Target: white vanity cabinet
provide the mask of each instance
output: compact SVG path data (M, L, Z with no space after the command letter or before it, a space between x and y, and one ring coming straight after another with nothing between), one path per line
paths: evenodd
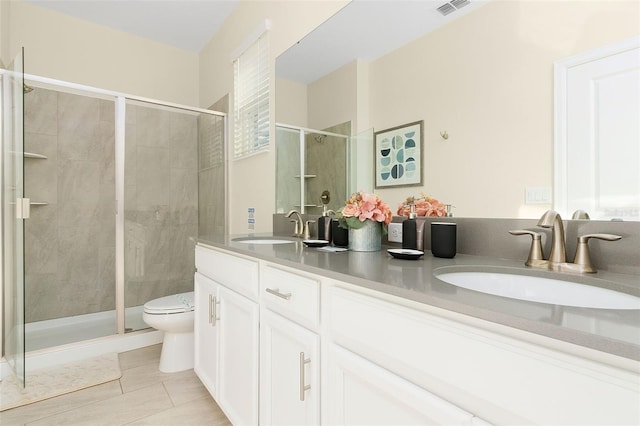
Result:
M196 341L195 362L194 370L222 409L233 424L258 424L259 309L257 301L258 285L258 262L212 249L196 247L196 267L198 271L195 278L196 311L194 328Z
M299 274L285 269L267 264L261 269L260 301L260 425L320 425L320 338L316 332L319 322L319 289L320 283L315 277Z
M218 331L220 327L217 326L218 312L217 314L218 290L219 285L210 279L196 271L194 279L194 300L195 306L194 335L197 336L195 340L195 351L194 370L202 382L214 398L217 398L218 390L218 368L219 360L218 349L219 345L218 338Z
M495 424L640 424L640 373L638 363L554 339L486 321L290 267L220 249L196 247L195 297L196 373L234 425L267 425L438 424L484 426Z
M447 424L485 424L482 418L492 423L525 424L640 424L640 383L638 373L614 367L573 354L513 337L525 333L492 325L435 308L414 309L414 304L389 297L379 297L371 291L366 294L346 287L330 287L323 302L328 320L329 338L337 349L329 351L329 371L327 397L330 423L341 423L341 409L336 407L342 397L345 408L357 403L357 394L368 395L369 403L362 402L362 409L382 403L390 396L379 393L392 386L399 386L418 401L420 391L397 380L402 378L440 400L432 405L439 415L459 411ZM528 336L540 342L545 340L538 336ZM353 416L365 414L358 411ZM479 417L474 418L464 410Z

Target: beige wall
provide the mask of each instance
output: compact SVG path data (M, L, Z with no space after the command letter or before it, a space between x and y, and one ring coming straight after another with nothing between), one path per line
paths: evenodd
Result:
M288 124L303 127L309 127L307 119L308 115L307 108L307 85L300 83L276 77L275 116L276 123Z
M408 195L423 191L457 206L457 216L534 216L539 213L522 205L525 186L552 186L553 102L552 61L638 34L639 2L560 2L494 1L428 36L368 65L358 63L354 129L360 131L371 125L378 130L417 120L425 120L425 187L377 191L393 206ZM233 95L232 54L266 18L270 20L270 56L273 65L277 56L349 2L327 0L323 1L242 1L228 20L198 55L20 2L2 2L0 22L10 22L0 30L0 54L12 56L22 44L26 49L26 70L30 73L173 102L206 106L227 94ZM230 232L246 232L247 207L256 207L256 231L270 231L275 191L275 155L273 151L229 164ZM229 118L229 144L232 140L233 117ZM438 134L445 129L451 135L446 142ZM411 67L399 68L397 63L410 63ZM273 89L271 107L276 106ZM277 115L272 110L272 123ZM368 76L368 85L361 80Z
M8 13L9 2L4 1L0 1L0 67L5 68L10 62L9 58L8 45L8 30L9 26Z
M472 217L539 217L551 204L524 205L525 187L553 187L553 64L556 60L640 34L640 3L633 1L601 2L577 1L493 1L474 12L371 63L352 63L307 86L309 127L324 127L340 116L339 121L353 120L354 135L372 126L377 131L424 119L424 186L375 190L394 208L409 195L419 195L422 191L455 206L454 215ZM447 131L450 137L446 141L440 137L440 131ZM370 161L367 153L361 161Z
M25 73L32 74L155 99L190 105L198 105L198 54L159 43L153 41L19 1L2 1L9 14L9 30L2 30L2 42L8 37L8 52L0 52L12 58L23 45L25 49Z
M371 120L377 131L417 120L424 120L425 136L424 188L378 190L379 194L394 207L408 195L422 191L457 207L454 211L456 215L474 217L537 217L551 205L524 206L525 187L553 187L553 64L556 60L639 34L639 2L589 2L495 1L390 55L373 62L370 68ZM450 137L445 141L439 135L445 129Z
M553 64L556 60L640 34L640 3L634 1L618 2L588 2L496 1L370 64L371 122L376 131L423 119L425 131L424 186L382 190L377 192L394 207L408 196L422 191L457 207L454 211L457 216L480 217L537 217L551 205L524 205L525 187L553 187ZM445 129L450 137L446 141L439 136Z
M313 83L309 84L308 89L308 122L310 127L314 129L324 129L348 121L355 121L357 113L357 79L358 75L357 71L358 65L358 61L354 61L346 65Z
M273 70L276 57L307 34L349 2L327 0L323 1L242 1L222 27L200 53L200 105L207 105L228 93L233 97L233 74L232 53L245 42L250 35L268 18L271 23L269 40L272 75L271 82L275 81ZM264 232L272 230L272 215L275 209L275 142L270 151L237 161L229 160L229 228L231 234L247 232L247 209L251 207L256 208L255 232ZM272 118L271 135L275 136L274 122L275 90L271 89ZM232 144L233 116L229 117L229 144Z
M276 79L276 121L316 129L324 129L343 122L351 121L354 133L369 128L369 63L361 60L355 60L330 73L314 82L307 85L280 78Z

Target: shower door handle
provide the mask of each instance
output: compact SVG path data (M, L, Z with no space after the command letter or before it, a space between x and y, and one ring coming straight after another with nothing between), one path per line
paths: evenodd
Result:
M15 211L16 215L16 219L29 219L30 215L30 207L31 203L29 198L17 198L15 203L16 209Z

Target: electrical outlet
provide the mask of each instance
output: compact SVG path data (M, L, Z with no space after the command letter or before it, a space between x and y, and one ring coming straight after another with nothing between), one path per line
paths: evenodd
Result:
M390 242L394 242L401 243L402 241L402 223L389 223L388 228L388 241Z

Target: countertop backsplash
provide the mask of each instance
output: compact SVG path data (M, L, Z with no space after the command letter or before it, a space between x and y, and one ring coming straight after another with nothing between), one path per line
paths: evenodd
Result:
M542 241L545 258L549 255L551 243L551 229L537 227L537 219L504 219L482 218L435 218L418 218L426 221L424 236L424 250L430 250L430 222L437 221L457 222L457 253L515 260L521 259L523 263L527 258L532 238L525 236L514 236L509 234L508 230L523 229L533 230L542 234ZM640 276L640 222L621 222L586 220L564 220L567 261L573 261L578 237L586 234L605 233L621 235L621 240L612 242L593 239L589 241L590 255L593 263L598 270L605 270L610 272ZM273 214L273 235L288 236L292 235L293 225L283 214ZM318 215L303 215L303 220L318 220ZM312 239L317 237L317 228L315 222L311 228ZM384 235L383 245L400 247L400 243L388 243ZM394 216L393 222L401 222L406 218Z

